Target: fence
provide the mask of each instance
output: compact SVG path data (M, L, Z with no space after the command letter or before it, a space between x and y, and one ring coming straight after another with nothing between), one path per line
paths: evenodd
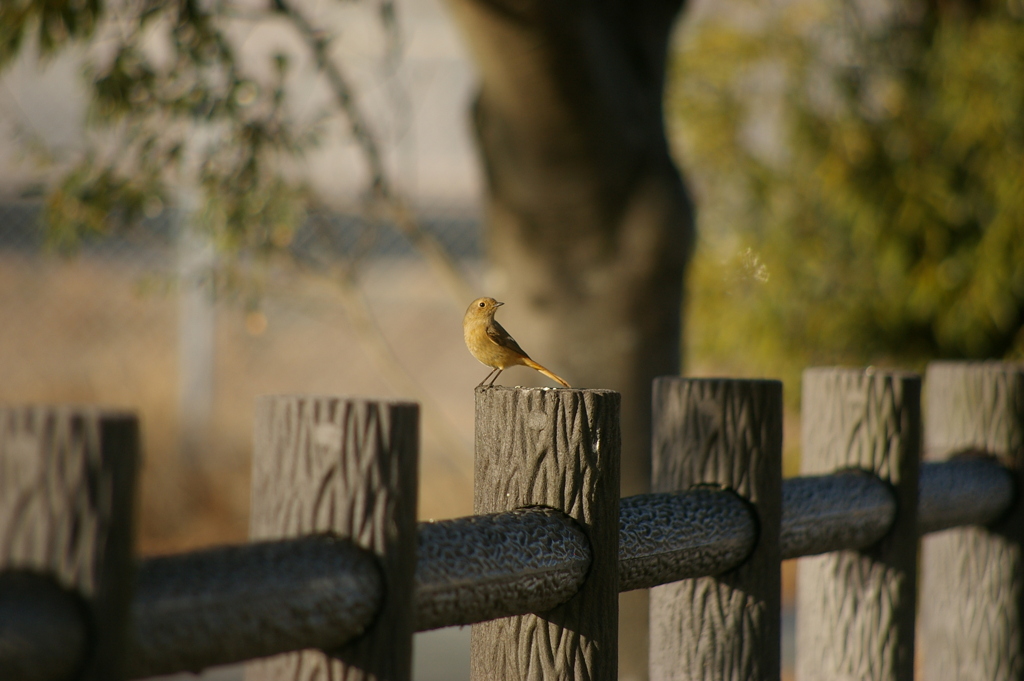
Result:
M472 675L477 679L613 679L616 674L616 606L619 591L651 587L651 676L658 679L778 679L780 672L780 560L803 556L797 598L797 674L802 678L911 680L914 661L919 536L956 527L924 541L921 625L925 679L1018 679L1024 670L1022 517L1016 495L1024 452L1024 364L938 363L926 375L928 419L921 423L921 377L901 372L814 368L804 376L803 477L781 480L782 386L778 381L664 378L654 382L653 494L618 499L618 394L607 390L477 389L475 513L471 518L415 524L418 408L415 404L313 396L261 397L255 427L251 544L141 561L133 581L131 513L138 426L132 415L73 407L10 408L0 412L0 662L5 679L134 678L276 655L250 664L250 679L409 678L412 631L472 623ZM921 465L922 427L930 461Z

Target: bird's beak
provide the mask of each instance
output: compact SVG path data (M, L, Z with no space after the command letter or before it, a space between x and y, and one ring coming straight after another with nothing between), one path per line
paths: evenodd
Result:
M502 302L497 302L496 300L495 305L495 307L504 305L504 303Z

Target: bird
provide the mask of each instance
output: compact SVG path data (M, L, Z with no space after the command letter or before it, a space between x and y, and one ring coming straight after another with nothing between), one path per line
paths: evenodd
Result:
M501 372L512 366L523 365L536 370L566 388L571 388L568 382L531 359L515 340L494 318L496 310L504 304L489 297L482 297L473 301L467 309L463 322L465 342L471 354L484 365L492 367L492 371L476 387L482 386L490 377L492 386Z

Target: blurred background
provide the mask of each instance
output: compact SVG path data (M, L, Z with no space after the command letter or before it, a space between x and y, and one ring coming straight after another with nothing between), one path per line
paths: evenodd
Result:
M464 349L459 322L469 299L487 294L508 302L502 320L532 356L578 385L622 390L627 454L623 493L643 491L650 377L666 373L783 378L787 394L785 474L799 472L799 378L802 368L825 363L920 368L930 359L1024 358L1024 4L1020 0L919 2L801 0L643 3L579 7L567 13L525 4L506 16L472 0L333 0L178 2L17 0L0 5L0 396L3 402L88 402L131 408L142 416L145 452L139 500L138 551L146 556L247 539L253 398L266 393L322 393L412 398L424 405L419 515L426 520L472 513L473 388L486 372ZM417 636L417 679L468 678L468 628ZM510 386L544 381L518 367L501 376ZM644 678L626 650L622 678ZM210 678L240 678L236 668L209 672ZM791 594L795 570L785 565L786 593ZM787 660L792 660L792 622L787 620ZM642 640L628 648L642 661Z

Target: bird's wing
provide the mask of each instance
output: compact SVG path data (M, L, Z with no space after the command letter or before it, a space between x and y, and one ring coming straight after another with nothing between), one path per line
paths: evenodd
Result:
M525 357L529 357L526 353L515 340L497 321L494 321L487 326L486 332L488 337L499 346L507 348L516 352Z

